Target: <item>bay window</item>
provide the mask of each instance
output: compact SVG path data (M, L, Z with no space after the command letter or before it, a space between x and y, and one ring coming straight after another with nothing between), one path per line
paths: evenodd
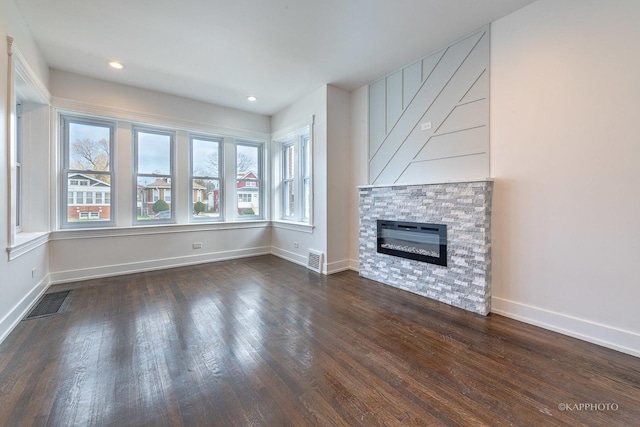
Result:
M187 130L161 128L143 124L134 124L121 119L112 121L99 117L65 112L58 116L61 129L60 196L60 228L156 225L177 224L265 219L265 204L269 197L264 193L265 175L265 142L245 139L191 133ZM122 151L118 157L114 152L116 146ZM120 214L116 225L116 203ZM116 134L120 137L117 146L115 140ZM116 195L115 188L122 190Z

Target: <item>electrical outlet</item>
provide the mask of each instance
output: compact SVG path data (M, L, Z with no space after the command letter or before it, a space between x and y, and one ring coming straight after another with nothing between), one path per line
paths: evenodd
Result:
M202 247L202 243L200 242L195 242L192 244L192 248L195 249L201 249Z
M299 248L299 244L298 242L294 242L293 244L294 248Z
M33 269L32 267L31 274L32 274L32 278L35 278L36 276L37 270L38 269L34 267Z
M431 129L432 125L432 123L430 122L426 122L421 124L421 130L427 130Z

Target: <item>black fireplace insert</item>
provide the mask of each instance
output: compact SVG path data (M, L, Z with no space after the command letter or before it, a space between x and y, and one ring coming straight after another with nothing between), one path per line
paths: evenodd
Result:
M435 224L378 220L377 223L377 252L400 257L434 264L442 266L447 266L447 227L443 224Z

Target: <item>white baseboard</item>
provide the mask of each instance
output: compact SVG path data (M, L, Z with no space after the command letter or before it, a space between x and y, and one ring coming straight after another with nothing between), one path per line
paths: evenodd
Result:
M492 312L507 317L537 326L628 354L640 357L640 334L597 323L536 307L492 296Z
M350 269L350 260L340 260L342 261L338 261L325 264L325 270L327 273L327 275L334 274L340 272L345 271Z
M49 278L45 276L42 280L31 289L18 304L17 303L11 311L0 320L0 342L1 344L4 340L18 324L29 312L50 286Z
M358 273L359 273L359 260L355 260L351 259L349 261L349 269Z
M307 258L304 256L279 248L271 247L271 254L278 257L302 266L307 266ZM323 263L323 273L328 275L336 273L350 269L349 260L340 261L329 263Z
M305 256L297 254L296 253L272 246L271 249L271 254L278 257L293 263L306 267L307 263L307 259Z
M214 252L192 256L186 256L145 261L72 270L50 273L50 284L65 283L98 278L128 274L179 267L226 260L250 257L270 254L270 247L265 246L239 250Z

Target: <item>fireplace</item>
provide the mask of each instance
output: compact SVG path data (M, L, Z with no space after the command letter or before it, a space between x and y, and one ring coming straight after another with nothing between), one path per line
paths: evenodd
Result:
M432 184L359 186L359 210L360 216L359 239L359 271L361 276L477 313L487 315L491 309L491 206L493 181L480 181ZM417 246L428 253L439 251L437 260L447 265L433 264L412 259L414 250L408 250L403 246ZM433 230L422 230L422 227L433 228L430 224L442 224L440 231L446 232L436 243ZM429 231L432 236L417 238ZM405 253L387 253L388 249ZM406 259L391 255L408 255ZM399 236L400 242L391 240ZM406 235L397 232L410 231ZM383 228L378 220L387 225ZM407 229L406 225L418 227Z
M447 226L442 224L435 224L381 220L377 220L377 252L395 256L447 267Z

